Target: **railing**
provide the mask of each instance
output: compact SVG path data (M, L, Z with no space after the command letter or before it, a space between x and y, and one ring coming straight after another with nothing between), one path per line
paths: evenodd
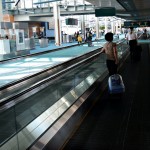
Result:
M48 78L54 74L61 72L61 70L62 70L75 63L82 60L82 59L86 58L95 53L100 50L98 49L100 48L96 49L95 49L89 52L84 54L71 59L72 60L65 61L62 63L54 65L36 73L33 72L33 74L29 75L14 81L1 87L0 88L0 96L1 100L0 101L0 106L2 102L6 101L5 98L6 98L10 95L15 95L21 92L23 92L29 87L35 84L40 82L42 80L46 78ZM31 68L32 70L32 67Z
M105 54L102 54L98 51L97 54L94 54L76 64L73 64L77 66L70 66L61 76L57 76L51 80L49 80L43 84L29 92L25 93L22 95L18 95L11 103L11 105L5 105L5 107L1 107L0 112L0 121L1 125L0 132L0 141L1 145L0 150L10 150L8 149L23 150L29 147L49 129L54 127L53 126L63 115L78 99L90 86L105 74L107 76L107 70L105 62ZM128 47L123 40L117 47L120 60L125 57L128 51ZM48 138L52 138L57 130L63 125L63 121L56 130L50 134ZM20 99L24 101L14 104L14 101L20 101Z
M51 59L53 59L55 52L55 55L58 55L57 52L58 51L63 49L63 48L56 49L43 52L41 52L20 57L11 59L11 60L6 60L3 62L5 67L6 67L5 62L7 62L11 61L12 63L11 65L13 66L13 61L18 61L15 63L19 64L23 64L23 67L26 63L27 62L28 64L28 59L31 60L31 64L32 64L32 60L35 60L38 64L43 65L40 67L38 66L39 69L35 71L34 66L36 67L33 61L33 65L26 65L25 72L28 72L28 75L24 77L20 77L20 78L6 84L6 83L2 86L0 88L0 106L3 105L2 102L6 101L3 99L11 95L15 95L14 96L19 93L22 92L31 86L39 82L44 79L49 77L59 72L70 65L71 65L83 59L84 58L86 58L92 54L97 53L97 52L102 45L100 43L103 41L101 40L100 40L98 45L93 42L95 46L87 49L86 47L82 47L82 48L81 52L76 52L77 48L76 49L75 45L66 47L69 48L74 47L74 48L73 52L74 56L69 57L71 58L72 57L72 59L62 61L61 63L55 64L54 63L49 65L50 62L51 64ZM63 51L63 55L68 56L68 54L72 55L71 52L71 50L68 51L68 49L65 49ZM40 58L46 59L46 64L43 64L43 60L41 63ZM17 71L16 74L22 74L22 68L21 71ZM60 58L63 57L60 53L59 56ZM11 78L12 78L13 72L12 73L10 77ZM17 70L21 67L17 68L19 67L16 68ZM54 52L53 53L53 54L50 53ZM0 75L3 76L3 75L4 74ZM8 80L4 81L7 82L7 81Z

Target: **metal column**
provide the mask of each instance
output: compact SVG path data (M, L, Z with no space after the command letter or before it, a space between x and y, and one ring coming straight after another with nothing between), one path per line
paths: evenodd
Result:
M60 8L58 4L56 3L58 2L54 2L53 6L53 10L55 11L53 11L55 23L55 42L56 46L60 46L61 44L61 40L62 42L61 38L61 34L60 25L61 27L60 22Z

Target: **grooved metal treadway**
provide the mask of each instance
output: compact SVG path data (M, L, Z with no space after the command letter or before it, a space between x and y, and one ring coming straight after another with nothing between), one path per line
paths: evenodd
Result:
M97 103L89 113L83 121L80 127L66 144L63 148L63 150L150 150L150 102L149 98L150 88L150 65L149 44L142 44L142 48L143 48L141 60L140 62L135 62L131 63L130 59L128 58L123 67L119 72L122 75L126 89L125 93L123 95L122 99L110 99L107 90L104 93Z

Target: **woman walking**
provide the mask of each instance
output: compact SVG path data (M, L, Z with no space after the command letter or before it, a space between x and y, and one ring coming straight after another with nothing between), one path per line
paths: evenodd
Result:
M129 42L130 50L130 56L132 62L134 58L134 54L136 50L137 42L137 35L134 33L133 28L134 27L130 27L130 32L128 32L126 36L127 42L128 44Z
M110 76L117 73L118 56L117 52L116 43L112 42L113 40L113 33L110 32L105 35L105 40L107 41L104 45L101 51L101 52L105 52L107 58L106 60L106 64L109 72L109 76Z

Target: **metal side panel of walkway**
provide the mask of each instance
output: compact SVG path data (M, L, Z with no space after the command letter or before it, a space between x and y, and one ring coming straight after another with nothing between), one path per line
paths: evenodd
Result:
M122 70L120 70L120 74L122 75L126 89L126 90L121 100L119 99L110 99L107 89L97 103L85 118L79 128L75 131L73 135L68 141L62 149L65 150L78 150L76 149L85 150L150 150L150 94L149 96L150 90L150 56L149 50L150 48L148 44L142 44L143 51L142 52L142 57L140 62L132 63L129 58L127 59Z

